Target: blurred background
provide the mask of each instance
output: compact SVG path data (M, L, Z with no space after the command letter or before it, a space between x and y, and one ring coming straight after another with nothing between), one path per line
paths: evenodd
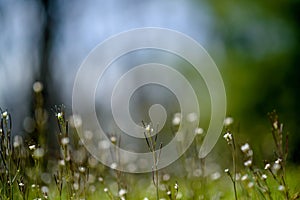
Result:
M276 109L285 126L285 130L290 133L290 155L289 159L293 162L300 162L300 132L297 126L300 122L300 108L298 103L300 99L299 59L300 37L300 21L298 13L300 12L300 2L296 0L288 1L278 1L270 3L263 1L223 1L171 0L162 0L142 1L132 0L116 1L92 0L82 1L53 0L35 1L0 0L0 105L3 110L7 110L13 115L14 133L18 134L35 132L37 127L34 117L36 110L33 108L41 105L45 108L44 117L45 121L50 121L50 125L44 131L50 134L52 127L53 116L51 109L57 104L65 104L67 112L71 113L71 103L73 83L78 69L83 60L96 45L113 35L133 28L148 27L160 27L173 29L188 35L203 45L218 66L224 80L228 101L227 114L233 117L238 128L238 133L240 138L255 144L255 148L263 152L271 145L271 136L267 113ZM42 102L37 102L34 91L40 90L40 85L35 84L33 91L33 84L37 81L43 83L43 97Z

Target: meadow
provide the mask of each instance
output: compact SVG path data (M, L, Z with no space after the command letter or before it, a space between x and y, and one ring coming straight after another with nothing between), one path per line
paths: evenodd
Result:
M159 162L159 155L154 153L153 172L144 174L129 174L103 165L94 158L85 148L77 134L71 119L65 112L65 107L61 105L53 107L53 116L57 121L55 136L57 140L57 150L50 149L46 141L46 136L42 134L44 125L43 111L37 108L35 122L35 137L13 134L12 117L8 111L1 109L1 138L0 187L1 199L108 199L112 200L121 199L168 199L172 200L179 199L289 199L299 199L300 195L300 168L288 162L288 137L278 116L275 111L269 113L270 133L274 141L270 141L274 147L272 160L254 160L255 156L260 153L253 149L251 144L241 141L236 135L236 130L233 118L229 117L224 120L224 127L222 135L219 140L227 146L227 152L224 160L227 160L227 168L215 167L221 161L215 160L213 162L198 158L197 152L205 135L205 130L199 127L195 130L196 138L189 150L173 165L176 169L168 168L157 170L155 163ZM150 125L145 124L145 143L151 152L160 147L156 143L156 138L150 136L152 129ZM118 145L118 137L111 135L110 139L113 144ZM180 121L173 120L173 125L175 129Z

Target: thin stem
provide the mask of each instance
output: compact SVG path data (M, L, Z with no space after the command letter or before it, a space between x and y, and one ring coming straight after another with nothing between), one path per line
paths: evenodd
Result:
M232 143L232 154L233 170L233 175L232 179L234 190L235 200L236 200L238 199L237 195L236 182L236 149L234 137L233 136Z

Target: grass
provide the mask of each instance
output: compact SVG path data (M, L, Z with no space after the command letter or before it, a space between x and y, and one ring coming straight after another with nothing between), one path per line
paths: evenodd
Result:
M275 146L273 160L266 160L256 164L253 158L258 152L254 151L249 143L236 143L240 139L235 136L234 125L231 117L224 120L224 142L229 146L228 150L232 155L226 159L231 159L232 165L225 169L211 169L206 159L199 159L197 153L205 134L202 128L195 130L196 138L189 151L177 161L175 165L180 165L180 171L164 169L158 170L157 166L160 158L160 151L162 144L157 145L157 133L154 137L152 126L144 123L145 131L145 144L153 154L153 174L129 174L113 169L104 166L86 151L75 131L76 123L69 121L63 106L56 106L53 110L57 125L58 134L56 136L58 145L57 154L51 155L46 142L42 113L35 116L37 138L13 135L12 128L12 118L8 111L1 110L0 149L0 199L50 199L54 200L69 199L106 199L110 200L125 199L214 199L284 199L288 200L299 199L300 183L299 166L288 166L288 135L284 132L283 127L276 112L271 112L269 116L272 134ZM111 135L111 142L118 144L118 137ZM43 109L43 105L37 104L35 109ZM36 98L43 98L38 93ZM176 126L172 129L176 132Z

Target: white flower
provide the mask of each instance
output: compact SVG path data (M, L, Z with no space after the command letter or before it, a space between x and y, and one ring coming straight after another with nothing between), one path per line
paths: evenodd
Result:
M247 180L248 179L248 175L246 174L242 176L241 179L243 181Z
M178 187L178 183L175 183L174 188L176 190L178 190L179 186Z
M63 115L63 113L62 112L58 112L56 115L58 119L62 119Z
M264 168L266 170L270 168L272 166L268 163L267 163Z
M4 119L8 117L8 112L6 111L5 110L2 114L2 116Z
M111 135L110 140L112 143L116 143L117 139L115 136L112 136Z
M86 171L85 167L81 166L78 168L81 173L84 173Z
M229 169L227 167L224 171L225 173L229 173Z
M61 159L63 160L59 160L58 164L61 166L65 166L65 160Z
M29 148L31 150L33 150L37 147L34 145L30 145Z
M231 142L232 140L232 134L228 132L226 134L225 133L223 137L227 142Z
M245 144L241 146L241 151L245 153L249 151L250 149L250 145L247 143L245 143Z
M267 175L266 174L262 174L261 178L263 179L261 180L266 180L267 179Z
M278 158L275 162L276 164L280 164L282 161L282 159Z
M65 137L61 139L61 144L64 146L66 146L68 143L69 145L70 139L67 137Z
M37 93L42 91L43 89L43 84L40 82L38 81L34 83L33 86L33 91Z
M112 163L110 166L111 169L116 169L117 167L117 163Z
M173 118L172 123L175 127L176 126L180 124L181 120L181 114L180 113L176 113Z
M286 188L282 185L279 185L278 188L279 191L284 191L285 189Z
M108 188L104 188L104 192L107 193L108 192Z
M23 187L25 184L21 182L19 184L20 187Z
M167 195L170 196L171 195L171 191L167 191Z
M231 125L234 121L232 117L226 117L224 120L224 125L227 126Z
M101 177L98 177L98 181L101 182L105 181L104 180L103 177L99 176Z
M274 129L278 129L278 121L275 121L273 124Z
M119 191L119 195L120 197L125 195L127 192L128 191L124 189L120 189Z
M202 135L204 132L205 131L201 128L196 128L195 130L195 134L198 135Z
M248 160L244 162L244 166L248 167L252 165L252 160Z

